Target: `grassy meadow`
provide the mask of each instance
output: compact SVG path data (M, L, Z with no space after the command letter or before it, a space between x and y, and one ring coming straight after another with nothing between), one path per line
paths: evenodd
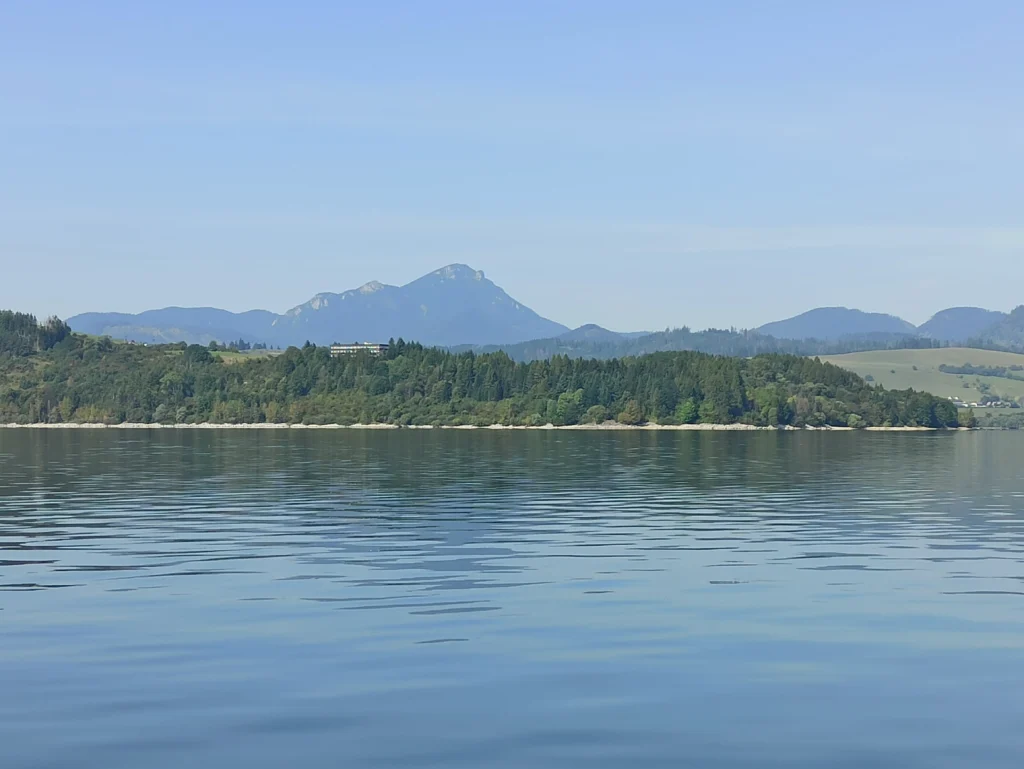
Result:
M215 357L220 358L225 364L231 364L251 360L272 357L281 354L281 351L273 350L249 350L243 351L219 350L212 353Z
M890 389L913 389L928 392L941 397L956 397L967 402L977 401L983 396L978 384L987 383L991 389L989 393L1015 399L1024 397L1024 381L995 377L943 373L939 369L939 365L962 366L969 363L975 366L1003 366L1024 365L1024 354L1009 353L968 348L946 348L938 349L885 350L826 356L821 356L821 360L830 362L864 377L872 377L875 383Z

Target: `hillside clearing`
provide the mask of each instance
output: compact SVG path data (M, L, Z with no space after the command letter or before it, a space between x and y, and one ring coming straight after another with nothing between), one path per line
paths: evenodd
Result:
M230 364L242 362L250 360L272 357L281 354L281 351L275 350L249 350L245 351L223 350L219 350L212 353L215 357L219 358L226 364Z
M1024 366L1024 354L1019 354L968 348L942 348L874 351L820 357L822 361L829 362L865 377L871 376L875 383L890 389L913 389L928 392L941 397L953 397L970 402L978 401L983 395L981 387L987 384L990 389L988 394L1017 399L1024 397L1024 381L996 377L944 373L939 370L939 365L962 366L968 363L977 366Z

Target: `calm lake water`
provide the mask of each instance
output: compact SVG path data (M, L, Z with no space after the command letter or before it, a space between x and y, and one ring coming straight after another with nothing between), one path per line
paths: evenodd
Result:
M1024 437L1017 433L898 434L462 432L0 431L0 767L18 767L611 767L1020 767L1024 765Z

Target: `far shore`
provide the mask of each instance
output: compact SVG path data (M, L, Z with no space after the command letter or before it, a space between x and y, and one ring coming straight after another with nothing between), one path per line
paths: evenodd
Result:
M22 424L16 423L0 424L0 428L15 429L148 429L171 430L219 429L234 430L400 430L541 430L600 431L770 431L834 431L849 432L864 431L887 432L934 432L938 430L965 430L969 428L891 427L868 427L860 428L829 426L820 427L766 426L757 426L745 424L702 424L664 425L653 423L630 425L614 422L608 422L601 424L584 424L557 426L550 424L535 426L519 426L496 424L487 426L465 425L397 425L384 423L343 425L339 424L265 423L188 423L184 424L130 423L107 424L101 423L40 423Z

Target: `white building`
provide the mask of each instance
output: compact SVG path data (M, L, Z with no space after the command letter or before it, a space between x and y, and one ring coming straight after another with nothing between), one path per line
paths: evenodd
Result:
M349 344L342 344L336 343L331 345L330 352L332 357L356 354L364 351L376 356L386 353L389 349L389 345L385 343L357 342Z

